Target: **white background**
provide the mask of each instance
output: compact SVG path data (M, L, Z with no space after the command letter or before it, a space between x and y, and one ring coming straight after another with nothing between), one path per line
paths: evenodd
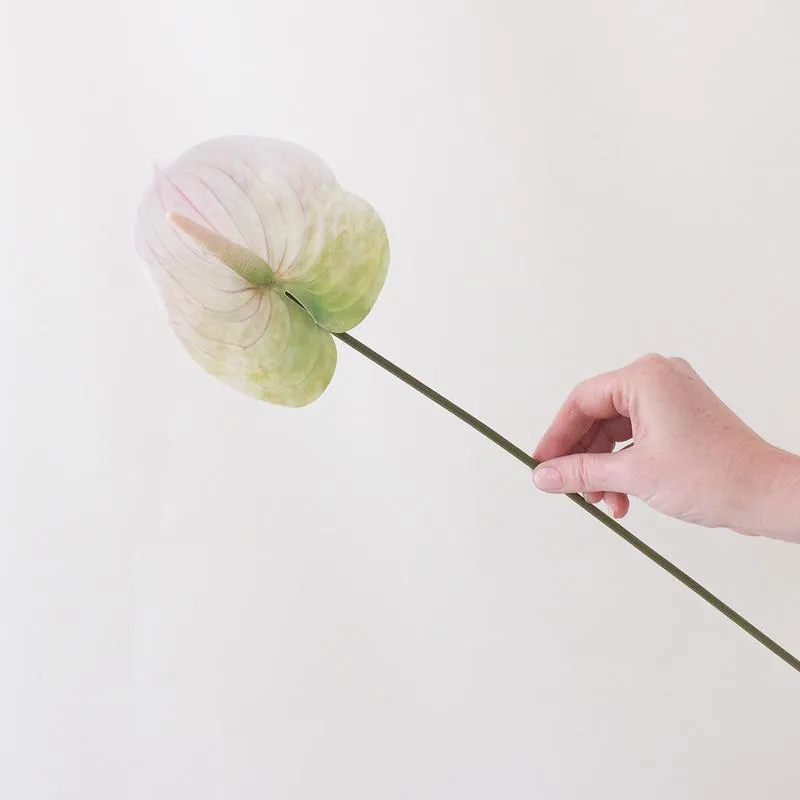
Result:
M331 389L301 412L261 405L212 380L188 359L168 329L131 247L135 209L150 177L150 158L169 160L199 140L232 132L295 140L325 157L345 186L373 202L391 231L393 263L385 291L358 335L530 449L575 381L653 350L687 357L731 406L771 441L800 451L798 198L800 194L800 7L796 2L443 0L37 2L1 0L0 28L0 797L10 800L364 799L797 798L800 679L788 667L570 503L536 493L524 467L353 353L344 351ZM629 525L792 650L800 651L800 547L684 526L635 505Z

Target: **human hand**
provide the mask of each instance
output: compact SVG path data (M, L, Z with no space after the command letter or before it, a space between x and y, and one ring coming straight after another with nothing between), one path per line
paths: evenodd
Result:
M536 486L548 492L581 492L592 504L604 500L614 518L628 513L630 495L638 498L662 513L706 527L727 527L742 533L800 541L800 459L771 445L755 433L718 398L685 360L649 354L622 368L584 381L572 391L532 455L543 463L533 472ZM631 442L613 453L617 443Z

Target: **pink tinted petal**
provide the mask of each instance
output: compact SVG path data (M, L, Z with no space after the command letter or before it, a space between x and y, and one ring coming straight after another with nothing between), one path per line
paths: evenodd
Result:
M312 153L292 144L253 137L229 137L203 143L191 149L175 163L176 180L197 203L198 208L224 237L247 246L268 263L279 276L290 268L301 256L309 241L309 227L320 223L319 208L339 191L335 178L325 163Z

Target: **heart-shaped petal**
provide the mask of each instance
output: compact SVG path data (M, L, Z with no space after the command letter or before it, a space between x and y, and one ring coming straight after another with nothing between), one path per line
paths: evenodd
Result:
M389 258L388 236L378 215L365 201L343 190L326 164L312 153L290 143L251 137L226 137L196 145L155 177L140 206L136 226L137 252L148 264L174 330L190 355L208 371L245 393L280 405L303 406L318 397L329 383L336 365L336 348L329 331L342 332L356 326L371 309L385 281Z

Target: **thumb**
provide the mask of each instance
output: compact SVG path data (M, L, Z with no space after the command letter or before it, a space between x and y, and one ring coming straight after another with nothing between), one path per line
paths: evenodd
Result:
M634 473L630 459L632 453L621 451L617 453L581 453L553 459L545 462L534 470L534 483L540 490L556 493L616 492L632 494L631 477Z

